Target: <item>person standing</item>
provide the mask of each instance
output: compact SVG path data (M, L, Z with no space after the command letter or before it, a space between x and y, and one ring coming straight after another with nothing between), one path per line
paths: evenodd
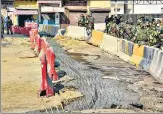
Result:
M91 14L90 17L91 29L94 30L94 20L95 22L94 16L93 18Z
M8 18L6 16L4 19L4 27L7 32L7 22Z
M9 30L11 34L13 34L12 29L12 25L13 25L12 21L8 15L7 26L7 34L9 34Z
M82 28L85 24L85 19L83 14L81 14L79 19L78 22L78 26L82 26Z
M87 15L85 19L85 26L87 29L90 21L89 18L89 15Z
M107 15L105 19L105 23L106 27L105 25L106 31L108 34L108 27L107 26L109 22L110 19Z
M2 16L1 17L1 39L4 39L4 20Z
M106 27L109 22L109 18L110 17L106 16L105 21Z
M90 16L88 14L85 19L85 24L87 35L86 41L89 42L89 41L91 37L91 31L92 33L91 27Z

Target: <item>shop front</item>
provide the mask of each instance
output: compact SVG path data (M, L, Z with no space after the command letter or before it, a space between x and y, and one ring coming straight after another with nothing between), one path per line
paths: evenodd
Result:
M37 22L38 14L38 13L37 9L15 9L14 13L15 17L14 21L14 25L19 25L17 26L24 27L25 26L25 22L30 22L28 21L33 22L31 21L36 22Z
M14 25L19 25L17 26L23 27L25 26L25 22L28 21L36 21L37 23L38 17L38 11L37 0L14 0L14 9L15 7L14 14L14 19L13 21Z
M43 0L41 1L37 1L37 3L39 7L39 20L40 24L44 24L49 25L49 24L51 25L60 26L61 23L60 22L61 13L65 12L64 11L64 8L62 6L62 1L60 0L55 1L51 0L45 1L47 0Z
M64 8L56 7L58 8L52 7L45 7L45 6L41 8L41 24L48 24L46 25L51 24L58 26L60 26L61 22L60 24L61 13L65 12L64 11Z

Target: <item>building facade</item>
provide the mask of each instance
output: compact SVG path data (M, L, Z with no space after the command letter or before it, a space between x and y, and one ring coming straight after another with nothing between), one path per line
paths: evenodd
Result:
M61 13L65 12L64 11L64 8L62 6L62 0L47 0L49 1L45 0L38 1L40 0L38 0L37 3L40 10L40 14L39 17L40 15L41 24L51 24L55 25L60 26L60 19Z
M129 5L132 7L130 12L128 13L130 14L134 13L135 14L162 14L163 12L162 8L163 10L163 1L161 0L140 0L139 2L137 1L131 1Z
M111 11L111 2L108 0L88 0L87 3L87 13L90 14L90 12L95 19L95 23L104 23L105 21L105 17L108 16L109 16L109 14Z
M125 9L125 2L126 4L126 14L162 14L163 12L163 1L161 0L128 0L126 3L125 1L111 0L111 14L123 14L125 13L124 9L125 11L124 7Z
M87 6L86 8L87 4L87 0L63 0L63 5L65 8L65 10L64 15L63 13L61 20L62 18L62 23L64 27L65 25L65 27L69 25L76 25L77 27L78 23L78 19L80 16L82 14L86 16L87 10Z
M12 20L13 16L14 6L13 7L14 0L1 0L1 13L3 17L5 17L10 16Z
M33 17L36 21L38 17L38 8L37 1L35 0L15 0L14 3L14 9L15 7L14 12L14 25L23 26L25 25L25 21L28 20L32 20Z

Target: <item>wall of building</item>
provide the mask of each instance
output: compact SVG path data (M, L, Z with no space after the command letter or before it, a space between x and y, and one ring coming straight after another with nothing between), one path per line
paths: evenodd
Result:
M37 1L29 1L23 0L25 1L15 0L14 5L14 7L19 7L23 8L27 7L38 8Z
M90 8L91 7L104 8L111 8L111 4L110 0L88 0L87 3L87 12L90 13L89 7Z
M13 25L18 25L18 16L14 15L13 16Z
M111 15L112 15L116 14L116 10L114 9L117 9L117 14L124 14L124 1L117 1L117 5L116 7L116 2L112 1L111 4ZM132 4L133 2L132 1L128 1L128 7L127 5L128 9L128 13L131 13L129 12L133 13L132 12L131 9L132 11Z
M147 5L139 5L135 4L134 7L134 14L161 14L162 12L161 13L161 8L163 8L163 4L159 4ZM132 10L128 13L132 14Z
M111 4L111 15L113 15L117 13L117 14L124 14L124 4L117 4L117 7L116 4ZM117 8L117 12L116 11Z
M6 17L7 15L7 10L5 9L1 9L1 13L3 17Z

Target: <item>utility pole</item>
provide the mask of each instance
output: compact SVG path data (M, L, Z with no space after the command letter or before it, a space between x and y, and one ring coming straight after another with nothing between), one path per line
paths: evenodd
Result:
M38 3L38 13L39 19L38 17L38 22L41 23L41 5L42 4Z
M116 3L115 6L116 4L115 9L115 16L117 16L117 0L116 0Z
M128 12L128 0L124 1L124 14L127 14Z
M132 14L134 14L134 4L135 0L133 0L133 4L132 7L133 5L132 10Z

